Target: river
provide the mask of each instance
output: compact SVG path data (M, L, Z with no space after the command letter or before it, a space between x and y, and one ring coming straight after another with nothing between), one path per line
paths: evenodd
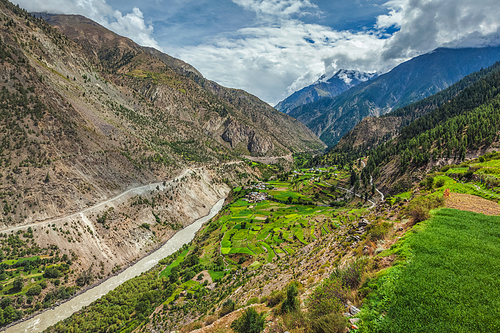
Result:
M202 225L216 215L221 209L225 200L221 198L211 209L209 215L203 217L195 221L184 229L180 230L159 249L147 256L117 275L106 280L99 285L89 290L54 308L44 312L30 319L8 328L4 331L8 333L33 332L40 332L62 320L68 318L75 312L79 311L82 307L87 306L128 280L133 278L147 271L153 267L162 259L175 252L185 244L190 242Z

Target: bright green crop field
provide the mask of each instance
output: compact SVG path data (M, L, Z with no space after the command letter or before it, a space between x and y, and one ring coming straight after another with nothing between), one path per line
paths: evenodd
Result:
M379 288L369 299L363 311L364 325L362 332L500 332L500 246L500 216L489 216L452 209L441 209L436 211L431 219L419 225L399 244L394 247L392 252L406 254L406 262L389 269L385 275L379 278Z

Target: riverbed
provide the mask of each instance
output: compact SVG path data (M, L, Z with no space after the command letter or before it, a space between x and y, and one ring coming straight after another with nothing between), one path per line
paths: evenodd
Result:
M40 332L62 320L66 319L83 307L89 305L120 285L125 282L149 270L157 264L162 259L175 252L193 239L196 233L202 226L206 222L216 215L223 208L224 199L221 199L212 207L209 214L195 221L184 229L180 230L160 248L154 252L140 260L117 275L106 280L100 284L69 300L52 309L46 311L27 320L3 330L8 333L21 333L19 332L33 333Z

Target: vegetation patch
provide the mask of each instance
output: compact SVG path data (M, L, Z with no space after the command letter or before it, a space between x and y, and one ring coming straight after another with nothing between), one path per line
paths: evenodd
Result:
M500 298L497 291L500 287L500 249L498 245L498 235L500 231L500 217L479 214L444 208L436 211L433 217L407 236L399 248L399 253L406 247L405 261L391 269L379 278L377 290L370 295L362 312L363 332L496 332L500 326Z

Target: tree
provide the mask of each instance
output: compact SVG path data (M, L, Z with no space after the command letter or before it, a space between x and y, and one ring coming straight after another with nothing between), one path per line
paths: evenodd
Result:
M42 290L42 287L40 285L36 285L32 287L26 292L27 297L28 296L35 296L40 294Z
M260 313L260 314L256 311L254 307L251 307L245 310L244 309L242 316L231 324L231 328L238 333L257 333L261 332L264 328L265 324L264 313Z
M299 309L299 301L297 300L298 290L297 285L296 283L292 283L288 286L287 291L287 295L281 306L281 311L283 314L295 311Z
M23 288L24 284L24 282L23 280L20 276L16 278L13 283L13 288L17 290L21 290Z
M49 172L47 172L44 182L47 183L50 181L50 177Z
M59 270L55 268L47 268L44 273L43 276L43 277L48 278L55 278L59 277Z

